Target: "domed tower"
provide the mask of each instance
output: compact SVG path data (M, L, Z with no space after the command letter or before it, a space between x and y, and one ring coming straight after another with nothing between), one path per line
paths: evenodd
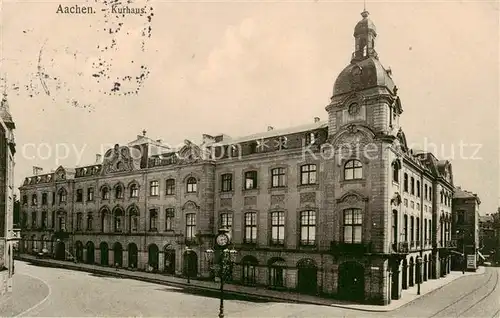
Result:
M350 64L345 67L335 81L331 103L325 108L329 114L329 135L334 136L342 126L349 124L357 124L369 127L375 134L391 134L399 128L398 121L402 111L397 94L397 89L393 81L391 71L384 68L380 62L375 48L376 28L374 24L369 18L369 14L366 10L361 13L362 19L354 27L355 50L352 54Z

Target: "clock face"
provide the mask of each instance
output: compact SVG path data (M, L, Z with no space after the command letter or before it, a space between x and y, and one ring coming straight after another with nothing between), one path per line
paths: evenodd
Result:
M228 244L229 240L228 236L224 234L219 234L216 239L216 241L217 245L222 246L224 246Z

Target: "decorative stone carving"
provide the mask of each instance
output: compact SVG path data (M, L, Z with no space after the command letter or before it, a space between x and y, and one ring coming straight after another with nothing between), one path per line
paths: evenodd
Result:
M343 203L350 204L348 205L354 204L358 202L358 197L354 195L349 195L345 197L342 201Z
M177 162L180 164L190 164L198 162L207 158L208 158L207 153L205 153L206 149L203 150L195 144L188 140L184 140L185 145L183 146L177 154Z
M315 203L316 201L316 192L307 192L303 193L300 193L300 203Z
M244 204L245 206L250 205L256 205L257 203L257 197L255 196L249 196L244 198Z
M194 202L193 201L189 201L185 203L183 207L183 210L194 210L198 209L198 205Z
M285 196L286 195L271 195L271 206L278 205L284 204Z
M130 149L126 146L120 147L117 143L113 149L108 150L105 154L102 166L101 174L104 175L111 173L122 172L126 172L136 170L139 166L139 162L140 158L134 159L130 153Z
M397 191L391 199L391 204L396 205L394 206L399 206L401 203L402 202L400 194Z
M230 198L224 198L220 199L220 204L221 208L231 208L232 206L232 199Z

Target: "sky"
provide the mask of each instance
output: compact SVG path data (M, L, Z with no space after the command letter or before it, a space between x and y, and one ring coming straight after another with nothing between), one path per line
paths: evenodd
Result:
M48 172L62 165L72 167L95 163L95 154L102 153L111 145L127 143L146 130L147 136L175 146L187 139L199 142L202 134L224 133L234 137L265 131L268 125L281 128L310 123L315 116L327 120L325 106L329 103L335 78L349 62L354 46L353 30L363 10L363 1L137 1L127 5L132 8L146 7L146 14L118 16L102 1L83 2L21 1L4 0L1 9L1 84L6 87L11 111L17 125L16 188L38 165ZM497 1L366 1L366 7L377 28L376 50L383 65L391 69L404 110L400 121L409 143L418 148L434 145L437 158L452 160L455 184L478 194L481 199L481 213L494 213L499 205L499 60L499 10ZM59 3L63 6L91 6L95 14L57 14Z

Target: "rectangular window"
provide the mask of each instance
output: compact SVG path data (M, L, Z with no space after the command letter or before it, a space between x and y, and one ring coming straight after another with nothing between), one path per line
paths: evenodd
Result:
M403 183L404 188L404 192L408 192L408 174L406 173L404 173L404 182L403 180L404 185Z
M311 246L316 244L315 240L316 238L316 215L315 211L309 210L307 211L302 211L300 214L300 244L304 246Z
M139 190L138 185L134 183L130 187L130 197L133 198L137 198L139 195Z
M93 227L93 218L91 214L90 213L87 217L87 229L88 231L92 231Z
M42 205L47 205L48 203L47 193L42 193Z
M65 203L66 201L66 192L63 190L62 189L59 193L59 202L61 203Z
M83 202L83 189L77 189L76 194L76 202Z
M52 215L51 222L51 226L53 230L55 227L55 219L56 221L55 211L52 211L51 217Z
M348 209L344 211L344 243L362 243L362 211L359 209Z
M233 221L233 217L232 213L221 213L220 216L220 226L221 228L231 230Z
M285 225L285 216L284 212L280 211L281 212L272 212L271 215L271 244L274 245L283 245L284 243Z
M307 164L300 167L301 174L300 177L300 184L303 185L316 184L317 180L316 176L317 168L316 170L316 165L312 164Z
M32 228L36 228L37 224L37 216L36 212L32 212Z
M194 213L188 213L190 214L186 214L186 239L188 240L192 240L195 238L196 232L196 214Z
M408 216L406 215L404 215L403 230L404 238L405 242L408 242Z
M32 196L32 205L35 206L37 205L37 196L38 195L34 194Z
M94 188L91 187L87 189L87 201L93 201L94 199Z
M82 220L83 222L82 214L80 213L77 214L76 225L76 229L77 231L81 231L82 229Z
M420 189L421 191L420 186L420 181L417 180L416 183L416 187L417 197L420 197Z
M175 215L174 208L168 208L166 209L165 222L165 231L169 231L173 230L174 224L174 219Z
M157 181L151 181L150 184L150 195L153 196L158 196L159 194L159 182Z
M224 192L228 192L232 191L232 174L223 174L221 177L221 191Z
M415 181L413 177L411 177L411 185L410 183L411 187L411 194L414 195L415 193Z
M397 225L398 219L398 212L395 210L393 210L392 217L392 243L394 243L394 244L398 242L398 229Z
M149 227L150 231L156 231L157 229L157 219L158 217L156 209L150 209L150 222Z
M249 213L245 213L245 224L244 222L245 229L245 233L244 242L247 243L256 243L257 239L257 213L255 212L247 212Z
M426 243L428 238L427 231L427 219L424 219L424 239L426 245Z
M283 187L285 186L285 169L283 168L276 168L271 170L272 183L271 186L272 188Z
M42 228L46 228L48 225L48 215L46 211L43 211L42 214Z
M175 180L173 179L169 179L167 180L166 181L166 195L174 195L175 193Z
M414 218L412 215L410 218L410 241L413 242L414 242Z
M416 219L416 240L419 241L420 241L420 219L418 216Z
M247 190L252 189L256 189L257 187L257 171L247 171L249 172L245 172L245 189Z
M424 186L424 199L427 200L428 196L428 187L426 183Z
M428 198L431 202L433 198L432 192L432 188L433 187L429 186L429 198Z
M56 193L54 192L52 192L52 205L55 205L56 201Z

